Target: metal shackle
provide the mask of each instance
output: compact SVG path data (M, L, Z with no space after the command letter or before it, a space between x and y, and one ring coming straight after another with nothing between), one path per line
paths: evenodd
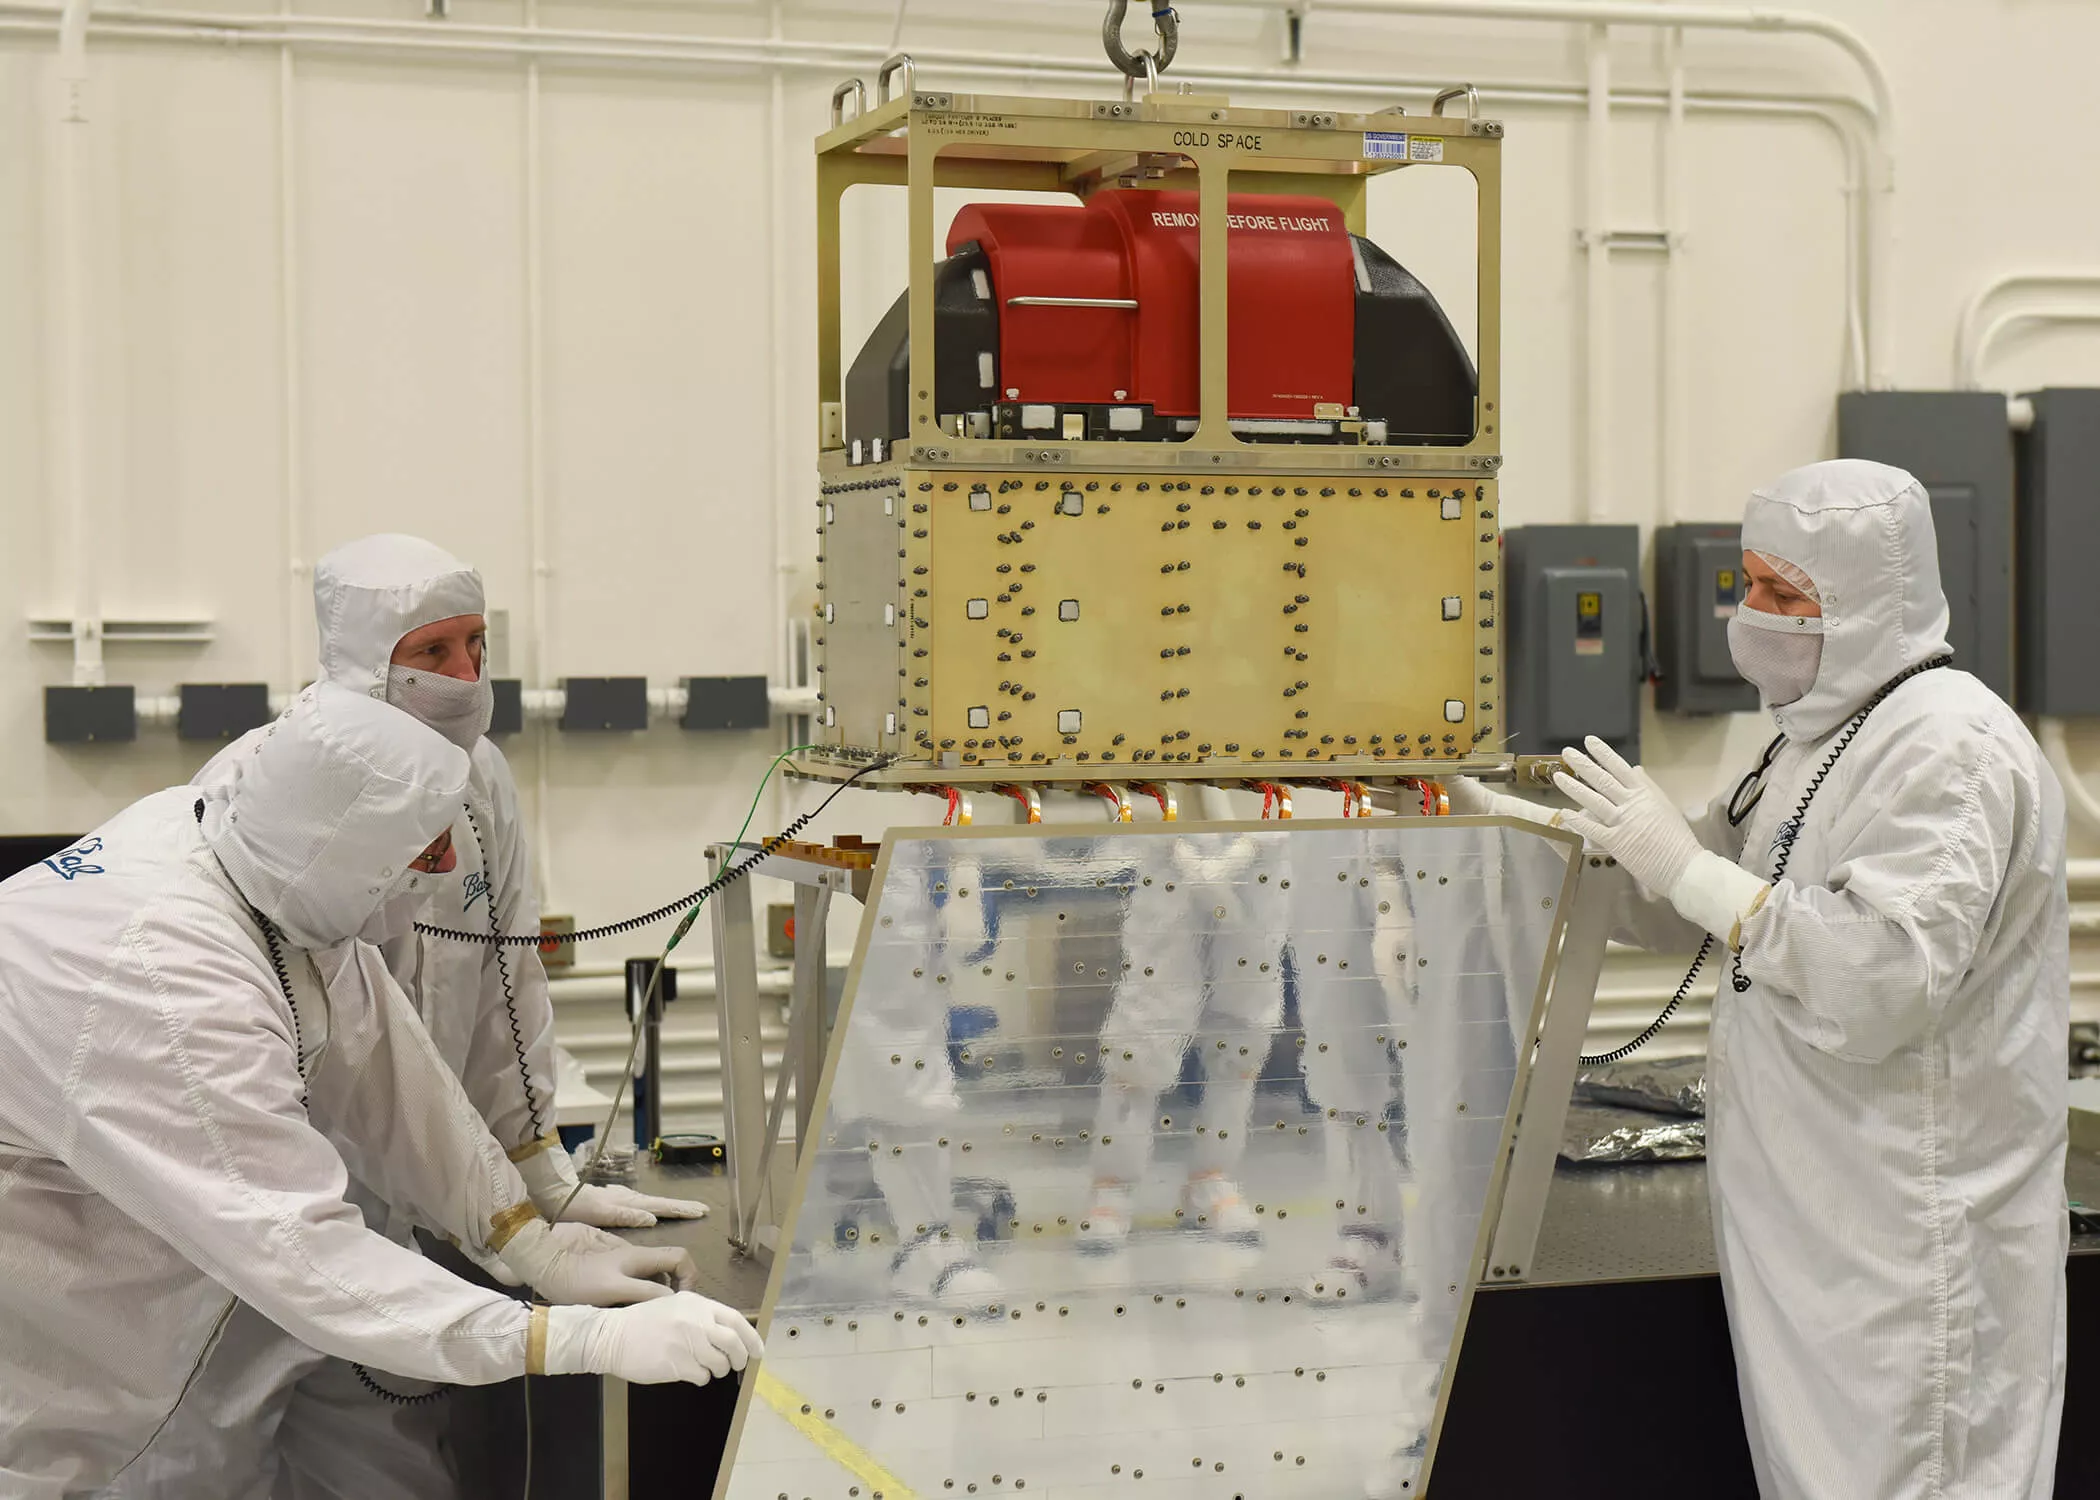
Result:
M1178 46L1178 15L1161 0L1154 0L1153 18L1159 45L1156 51L1132 51L1123 44L1121 33L1128 6L1128 0L1110 0L1101 33L1104 47L1110 62L1127 77L1133 80L1146 76L1145 60L1150 59L1157 71L1163 71L1171 64Z

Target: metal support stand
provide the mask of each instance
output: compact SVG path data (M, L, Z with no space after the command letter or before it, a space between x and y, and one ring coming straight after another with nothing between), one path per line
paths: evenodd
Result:
M770 1256L781 1208L765 1199L766 1182L778 1142L779 1116L768 1117L752 901L748 879L734 884L711 900L724 1106L725 1155L732 1207L731 1242L747 1254ZM826 983L828 910L832 896L840 891L865 901L872 872L778 853L757 864L751 875L785 881L795 885L795 958L789 1004L789 1043L781 1066L791 1074L795 1098L797 1156L812 1134L812 1113L831 1035ZM754 851L756 846L714 846L706 851L711 873Z
M761 1023L752 904L749 880L738 880L709 900L716 977L719 1049L722 1082L725 1156L731 1191L731 1244L749 1249L749 1223L761 1184L759 1165L764 1149L765 1107ZM733 846L715 845L706 850L710 876L715 877L738 853Z
M1524 1097L1513 1102L1517 1126L1512 1155L1482 1281L1484 1285L1521 1280L1534 1259L1563 1126L1608 941L1611 913L1628 877L1615 863L1593 852L1583 854L1574 898L1564 927L1550 995Z
M825 1061L830 1025L826 979L828 913L834 887L825 884L797 886L794 901L794 968L791 988L789 1049L794 1075L797 1156L803 1143L811 1139L812 1110Z

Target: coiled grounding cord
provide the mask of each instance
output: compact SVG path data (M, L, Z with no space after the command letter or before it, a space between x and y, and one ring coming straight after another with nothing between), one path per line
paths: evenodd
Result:
M531 1139L538 1140L547 1133L541 1109L533 1088L509 964L503 946L495 943L491 949L496 964L525 1099L532 1128ZM463 810L476 843L487 891L486 910L491 935L500 935L500 923L496 911L496 892L489 875L489 845L470 802L462 802Z
M1774 884L1783 877L1794 845L1811 802L1870 714L1907 680L1924 672L1949 666L1952 656L1936 658L1916 664L1889 681L1858 711L1811 779L1791 819L1780 827L1777 854L1771 878ZM1739 951L1732 962L1732 985L1736 993L1748 992L1752 981L1741 971L1741 956Z
M688 930L705 900L749 873L778 847L792 839L820 815L837 796L865 774L892 764L897 757L886 755L854 771L812 810L800 816L778 834L763 841L755 853L723 870L721 874L687 898L640 917L564 936L563 941L578 942L631 931L683 909L688 913L654 964L644 1013L653 997L669 954ZM417 930L425 935L492 945L497 956L522 1076L526 1074L522 1032L517 1016L507 966L501 966L504 947L539 943L538 935L505 935L498 930L491 893L491 932L483 935L417 924ZM365 1366L353 1362L352 1369L361 1385L377 1398L399 1406L418 1406L448 1395L450 1386L440 1385L425 1393L410 1395L390 1389L378 1381ZM617 1114L634 1055L631 1047L628 1064L622 1069L621 1093L616 1095L606 1129ZM585 1183L579 1179L553 1220L558 1223ZM486 863L487 846L469 808L469 821ZM775 759L759 785L759 794L777 767L792 750ZM634 1027L635 1043L640 1042L641 1026L638 1020ZM738 833L739 843L748 827L749 818ZM528 1077L526 1086L528 1102L532 1097Z
M778 833L762 841L758 849L744 859L728 867L700 889L646 913L596 927L560 934L528 934L477 933L417 922L414 929L423 935L461 942L491 944L501 947L538 947L545 943L572 945L627 933L648 926L698 905L743 877L783 844L791 841L827 809L832 801L862 776L893 764L898 756L882 756L857 769L840 782L815 808L805 812Z
M1777 856L1770 881L1776 884L1784 875L1793 846L1812 801L1869 716L1905 682L1921 673L1951 665L1952 657L1939 657L1914 665L1885 683L1854 715L1810 781L1789 822L1781 826ZM1682 983L1659 1015L1632 1041L1603 1054L1579 1056L1581 1067L1597 1067L1619 1062L1649 1043L1664 1028L1687 996L1711 950L1715 939L1712 933L1706 934ZM1731 983L1736 994L1749 991L1752 981L1741 972L1741 952L1733 957ZM1758 800L1755 796L1741 811L1744 818ZM1767 767L1778 744L1777 740L1764 761Z

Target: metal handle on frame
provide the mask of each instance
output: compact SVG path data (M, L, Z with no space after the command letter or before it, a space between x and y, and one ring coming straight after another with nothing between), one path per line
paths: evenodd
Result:
M836 86L831 95L831 123L835 127L845 122L844 103L850 96L854 101L854 117L858 117L867 111L867 95L864 83L858 77L845 80Z
M1006 305L1010 307L1104 308L1136 311L1140 305L1136 299L1043 296L1017 296L1006 299Z
M916 87L916 73L914 61L909 54L900 53L891 56L882 63L878 71L876 81L877 105L888 103L891 97L889 89L890 81L897 71L902 70L906 73L906 92L913 92Z
M1466 102L1466 118L1469 129L1477 121L1479 112L1479 97L1477 88L1469 83L1447 88L1438 93L1432 103L1431 112L1432 116L1442 116L1447 103L1463 97Z

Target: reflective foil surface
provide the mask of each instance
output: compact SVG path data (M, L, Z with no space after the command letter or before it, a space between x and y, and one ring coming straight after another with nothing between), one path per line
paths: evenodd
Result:
M1569 875L1571 847L1530 830L1445 820L1375 819L1242 829L1165 825L893 839L867 924L768 1334L768 1353L733 1456L732 1500L898 1500L925 1496L1392 1497L1416 1494L1512 1095Z

